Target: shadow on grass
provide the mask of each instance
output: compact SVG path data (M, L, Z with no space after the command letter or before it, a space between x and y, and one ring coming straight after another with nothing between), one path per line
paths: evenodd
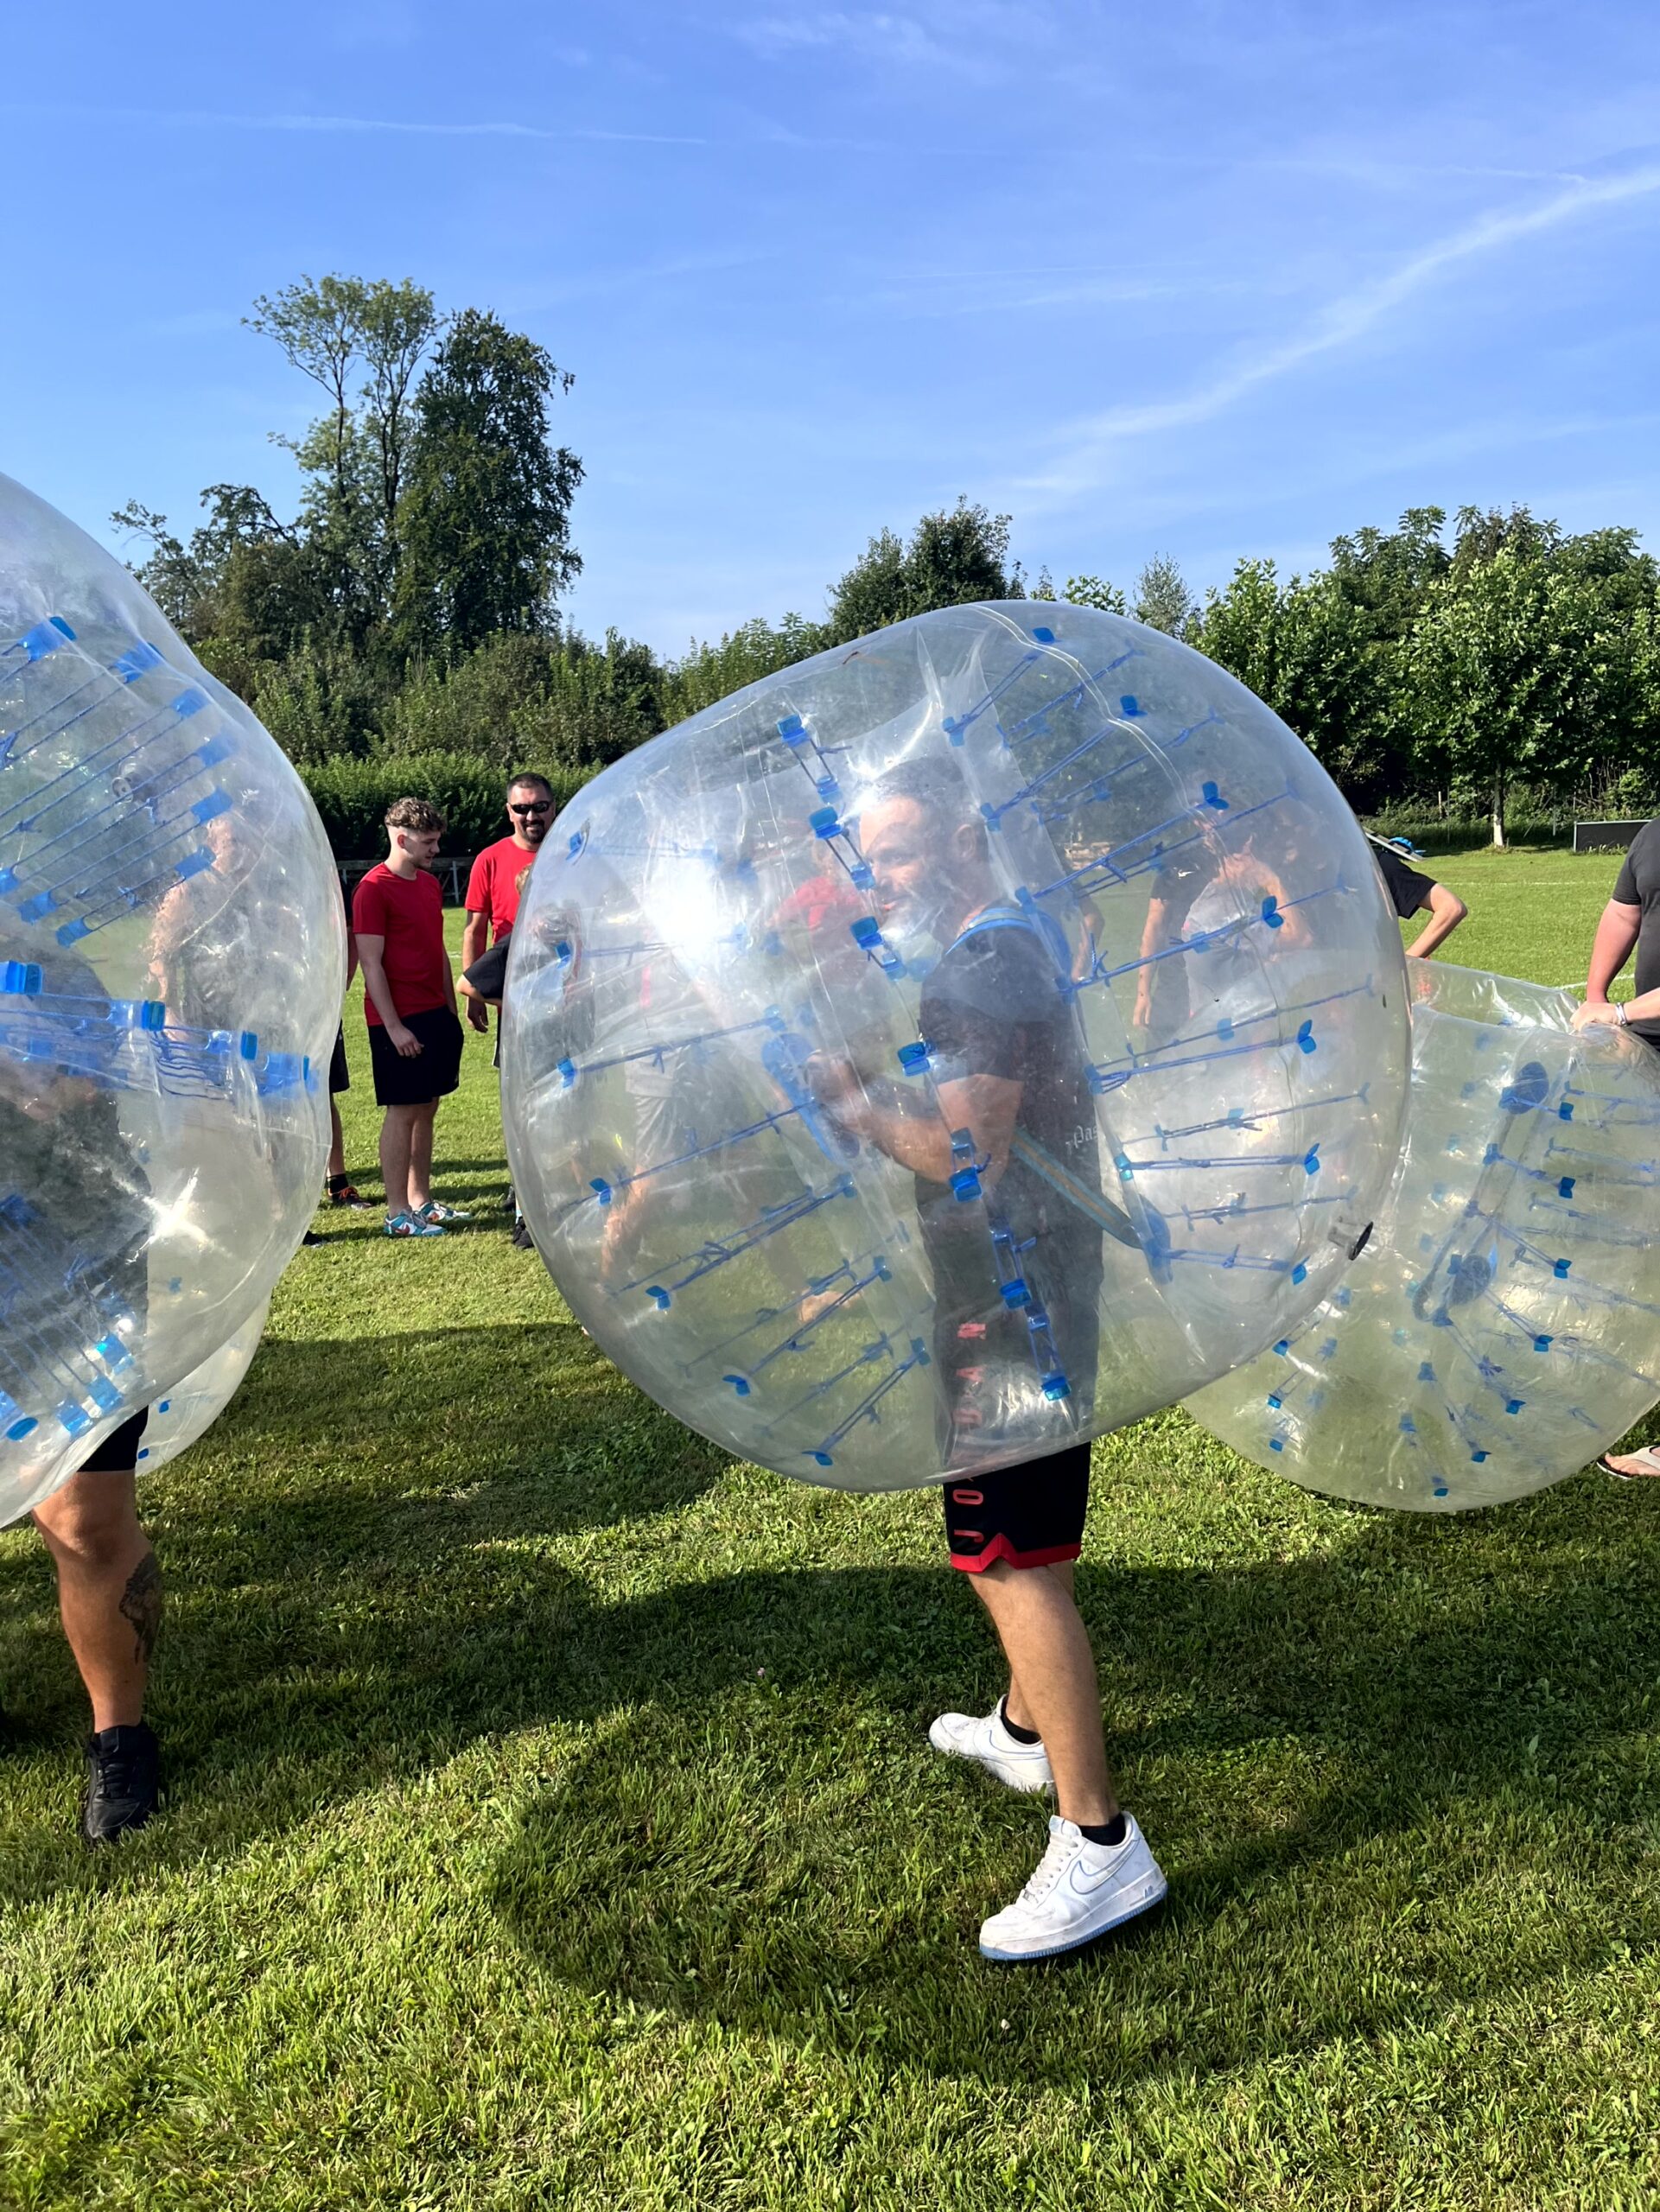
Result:
M1514 1528L1447 1531L1371 1522L1343 1559L1230 1572L1090 1573L1080 1580L1114 1708L1145 1716L1116 1735L1128 1790L1173 1878L1164 1911L1081 1959L1044 1970L989 1971L974 1948L978 1919L1018 1891L1043 1841L1034 1808L922 1747L930 1712L964 1699L983 1710L998 1687L983 1646L969 1658L971 1600L926 1570L757 1575L698 1586L575 1622L569 1711L620 1716L526 1808L496 1883L502 1923L541 1972L600 1996L946 2073L970 2071L1013 2084L1125 2082L1153 2071L1218 2069L1415 2025L1660 1937L1660 1901L1642 1876L1654 1808L1641 1758L1625 1749L1634 1706L1649 1684L1657 1578L1636 1573L1617 1535L1549 1554L1549 1506L1530 1510L1542 1555L1516 1561ZM1460 1551L1456 1592L1432 1579L1449 1542Z
M563 1710L567 1696L555 1663L570 1632L572 1579L548 1555L553 1538L690 1505L721 1476L727 1457L660 1412L595 1354L574 1323L407 1332L362 1340L267 1340L243 1389L204 1446L141 1484L140 1501L163 1565L169 1605L149 1709L166 1748L169 1815L120 1859L135 1870L219 1857L375 1782L442 1763L474 1738ZM85 1702L58 1624L44 1548L22 1536L0 1554L0 1688L25 1742L55 1743L65 1780L63 1823L15 1828L0 1853L0 1901L116 1873L111 1859L78 1869L68 1832Z
M614 1378L570 1327L550 1324L268 1348L226 1424L212 1473L159 1478L156 1516L173 1597L155 1712L168 1748L169 1816L117 1858L87 1863L70 1840L67 1759L61 1824L14 1832L0 1870L0 1897L20 1902L234 1854L385 1780L411 1779L484 1738L551 1719L594 1726L531 1796L494 1873L491 1900L528 1974L679 2016L1010 2085L1118 2083L1390 2033L1660 1938L1660 1901L1641 1873L1656 1808L1634 1717L1650 1693L1660 1580L1633 1494L1576 1484L1506 1513L1449 1526L1354 1515L1336 1554L1243 1568L1085 1568L1078 1586L1100 1651L1116 1758L1173 1884L1163 1913L1065 1968L993 1974L973 1949L978 1919L1014 1896L1039 1853L1040 1813L925 1750L926 1719L945 1702L983 1708L996 1691L994 1656L970 1592L943 1567L754 1571L654 1588L603 1606L547 1549L553 1535L694 1503L725 1462ZM6 1653L9 1689L62 1721L61 1758L82 1724L39 1558L5 1557L0 1587L32 1608ZM283 1491L259 1486L260 1464L280 1445Z

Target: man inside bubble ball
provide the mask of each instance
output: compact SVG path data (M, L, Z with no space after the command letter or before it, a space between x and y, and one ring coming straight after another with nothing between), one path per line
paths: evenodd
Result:
M995 1961L1032 1961L1078 1948L1157 1903L1166 1881L1134 1819L1119 1808L1106 1757L1095 1658L1072 1592L1090 1490L1088 1441L1041 1449L1076 1430L1093 1393L1102 1268L1099 1222L1062 1191L1099 1192L1094 1109L1071 1003L1057 986L1065 957L1021 911L999 902L983 824L950 762L915 761L890 771L865 795L857 822L860 847L873 872L882 938L906 959L932 959L921 993L920 1025L934 1072L932 1096L833 1059L814 1062L809 1072L818 1100L840 1124L915 1174L918 1215L935 1291L934 1341L947 1465L962 1471L943 1488L951 1564L972 1577L1008 1662L1009 1688L989 1715L941 1714L929 1731L937 1751L977 1763L1008 1788L1055 1796L1047 1850L1019 1898L982 1926L981 1952ZM1037 1386L1027 1312L1002 1305L993 1270L989 1225L1007 1241L1044 1313L1067 1394L1056 1401ZM951 1182L970 1154L983 1197L964 1204ZM1039 1454L1014 1465L975 1466L1027 1436Z
M122 1135L115 1093L41 1057L0 1051L0 1283L26 1286L51 1271L47 1297L28 1322L13 1312L10 1323L31 1356L57 1339L71 1350L107 1330L114 1313L123 1332L141 1332L146 1317L149 1192L141 1164ZM136 1510L136 1467L147 1414L142 1408L116 1426L31 1515L55 1568L60 1621L92 1710L79 1826L88 1845L110 1844L148 1821L158 1801L159 1745L143 1713L149 1666L162 1618L162 1584L155 1554ZM92 971L71 956L57 952L47 964L45 988L54 996L99 1003L104 995ZM0 932L0 963L33 959L34 942ZM0 1383L7 1365L0 1345Z

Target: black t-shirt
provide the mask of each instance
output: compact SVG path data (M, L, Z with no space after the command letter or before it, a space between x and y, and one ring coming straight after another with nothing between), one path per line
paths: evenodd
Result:
M1638 995L1660 988L1660 820L1650 820L1637 832L1612 893L1613 901L1642 908L1637 945L1634 988ZM1631 1024L1632 1033L1660 1047L1660 1019L1652 1018Z
M1409 866L1398 852L1374 841L1371 844L1372 855L1398 918L1406 918L1421 909L1434 887L1434 880Z
M464 981L484 999L499 1003L504 995L507 960L511 944L511 931L506 931L464 971Z
M1054 958L1030 925L993 915L973 927L944 954L922 988L920 1022L938 1084L986 1074L1021 1084L1015 1131L1091 1192L1100 1192L1094 1104L1072 1009L1059 988ZM964 1323L986 1326L971 1342L996 1355L1030 1359L1026 1310L1003 1308L990 1228L1006 1226L1034 1303L1048 1315L1059 1363L1080 1393L1093 1382L1097 1324L1095 1304L1102 1274L1101 1230L1015 1153L984 1200L961 1201L949 1185L916 1178L918 1213L936 1290L936 1337L943 1358Z

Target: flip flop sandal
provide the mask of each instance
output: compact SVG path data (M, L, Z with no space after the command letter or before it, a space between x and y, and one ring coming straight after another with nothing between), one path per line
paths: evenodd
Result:
M1652 1478L1660 1478L1660 1446L1646 1446L1631 1452L1618 1455L1641 1463L1635 1470L1620 1469L1611 1464L1611 1455L1604 1454L1597 1463L1601 1471L1620 1480L1634 1480Z

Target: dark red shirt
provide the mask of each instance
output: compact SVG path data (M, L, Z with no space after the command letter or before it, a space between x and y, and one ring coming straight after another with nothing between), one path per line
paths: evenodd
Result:
M511 835L490 846L476 856L469 875L464 902L467 912L488 915L493 940L500 938L511 930L516 919L519 902L518 877L534 861L536 852L521 848Z
M395 1010L401 1019L449 1005L442 924L442 897L437 878L423 869L406 880L381 862L359 883L353 902L352 924L355 936L377 935L384 938L383 963ZM371 1027L385 1025L366 988L366 1015Z

